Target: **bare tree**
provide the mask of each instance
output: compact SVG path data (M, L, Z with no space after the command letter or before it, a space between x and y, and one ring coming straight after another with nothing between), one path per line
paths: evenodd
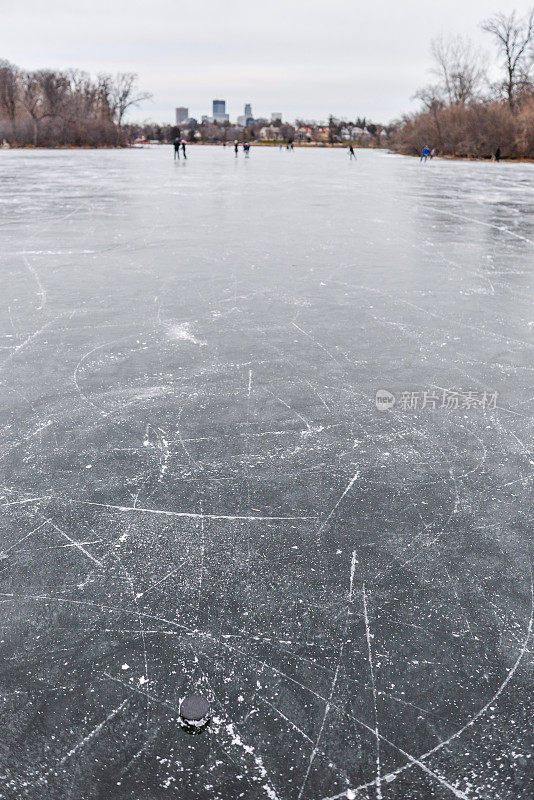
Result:
M67 87L64 105L61 111L61 117L63 121L65 141L70 141L80 144L87 140L87 135L91 129L95 131L100 127L100 133L110 119L100 113L98 83L92 80L91 76L86 72L70 68L64 75L68 85Z
M5 115L12 124L15 120L19 91L18 81L19 79L19 72L17 68L5 60L0 60L0 116Z
M381 124L371 123L373 122L368 122L366 126L368 132L372 137L377 145L381 144L380 143L383 127Z
M446 39L440 37L432 41L431 50L435 65L432 71L438 78L439 86L450 104L455 103L465 103L476 98L481 89L484 76L484 71L482 67L482 56L469 39L461 36L455 36Z
M339 134L341 125L339 121L332 115L330 115L328 121L329 137L329 141L330 145L332 145L341 138Z
M102 73L97 76L97 89L99 108L100 114L102 118L113 122L114 112L112 95L113 77L106 73Z
M420 100L425 111L437 111L445 107L446 103L441 87L434 84L430 84L417 90L412 99Z
M501 13L496 14L482 23L482 29L493 36L504 62L505 78L502 84L502 89L511 109L515 110L517 98L521 92L530 82L529 72L531 65L528 51L534 37L534 8L523 18L517 17L515 11L508 15Z
M440 113L446 105L441 88L434 85L429 85L422 88L414 95L414 99L419 99L423 105L424 111L430 114L434 124L440 148L443 149L443 138L440 120Z
M42 97L43 116L54 117L61 117L65 111L69 99L70 81L66 74L59 72L55 72L48 70L43 70L35 74L39 83Z
M36 72L23 73L21 80L21 92L20 97L21 103L25 110L32 120L33 130L33 145L37 146L39 131L39 123L46 115L43 106L41 88L38 73Z
M58 73L48 70L41 70L22 74L20 82L20 102L32 121L33 127L33 143L36 147L38 140L40 123L47 118L63 118L69 99L70 84L67 75L63 73Z
M100 76L102 83L102 88L107 90L109 105L112 110L116 120L118 131L117 138L119 138L125 113L129 109L152 97L151 93L147 92L142 93L137 90L138 75L134 73L118 73L113 80L107 76Z
M92 80L89 74L83 71L72 69L65 74L68 81L69 105L69 112L75 115L75 119L91 116L97 116L98 110L98 87Z

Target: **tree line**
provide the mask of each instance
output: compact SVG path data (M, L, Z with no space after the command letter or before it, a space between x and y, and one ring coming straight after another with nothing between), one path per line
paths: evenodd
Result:
M489 35L496 56L497 80L488 78L487 60L467 37L436 38L431 45L433 82L419 89L415 96L421 103L421 111L404 117L392 131L390 144L396 151L412 154L420 153L424 146L435 147L441 154L482 158L491 157L499 149L502 157L534 159L534 8L522 18L514 11L508 14L498 13L481 23L482 30Z
M133 73L101 74L94 78L85 72L73 69L62 71L45 70L25 71L4 60L0 60L0 144L3 140L14 146L120 146L129 143L129 134L124 125L124 116L128 109L149 98L150 94L139 92L137 75Z

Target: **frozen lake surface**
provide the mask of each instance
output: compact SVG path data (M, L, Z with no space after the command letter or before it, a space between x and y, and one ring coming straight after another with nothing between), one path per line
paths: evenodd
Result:
M0 798L51 800L238 800L318 800L338 798L357 800L521 800L531 797L529 679L532 662L532 579L529 534L532 529L534 166L417 160L365 151L351 164L346 151L253 149L249 160L229 149L191 147L186 162L173 163L171 150L0 152L1 393L0 698ZM190 736L177 724L180 699L190 691L210 698L213 721L201 735Z

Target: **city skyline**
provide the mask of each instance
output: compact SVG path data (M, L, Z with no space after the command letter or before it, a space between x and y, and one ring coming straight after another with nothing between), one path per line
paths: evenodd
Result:
M384 124L419 106L413 97L418 88L432 81L430 47L433 37L461 33L470 36L476 45L490 52L491 46L479 23L499 7L499 3L488 5L487 0L456 0L422 9L419 0L406 0L401 7L389 0L375 7L357 7L349 0L333 0L326 9L320 0L295 0L289 6L281 0L273 0L268 15L239 0L230 9L213 0L208 0L200 7L176 5L168 0L156 0L148 7L140 0L119 0L111 6L101 0L74 8L67 0L53 0L46 6L36 0L29 0L22 6L1 0L4 40L1 57L28 70L78 68L91 73L129 71L138 73L141 88L154 96L127 115L131 121L152 120L161 123L173 123L177 98L197 120L208 111L204 102L218 96L226 98L226 110L232 119L243 113L243 100L253 101L257 115L267 116L276 108L289 120L297 118L326 120L329 114L349 118L360 115ZM528 9L532 0L517 0L513 5L521 15Z
M238 114L234 121L226 111L226 100L222 99L213 99L211 102L212 114L202 114L199 119L192 117L189 113L189 108L184 106L176 106L174 110L174 123L178 126L193 118L196 122L203 121L228 122L236 124L242 127L261 119L271 123L284 120L282 112L271 112L267 114L254 116L251 103L244 103L243 108L243 114Z

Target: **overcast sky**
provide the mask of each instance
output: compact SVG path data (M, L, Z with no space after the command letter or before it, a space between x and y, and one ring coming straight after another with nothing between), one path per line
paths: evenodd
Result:
M232 118L241 113L245 102L251 102L256 117L282 110L285 119L304 118L326 119L330 113L347 117L363 116L384 123L415 107L411 98L416 88L429 81L429 43L435 35L461 33L471 36L495 60L491 40L479 30L480 21L496 10L510 10L509 0L446 0L437 3L420 0L380 0L376 2L349 0L187 0L0 0L0 56L27 69L77 67L93 73L101 71L137 71L142 89L153 93L153 100L131 114L130 119L172 122L176 105L187 106L194 117L211 112L212 98L224 98ZM514 0L513 5L522 14L534 1Z

